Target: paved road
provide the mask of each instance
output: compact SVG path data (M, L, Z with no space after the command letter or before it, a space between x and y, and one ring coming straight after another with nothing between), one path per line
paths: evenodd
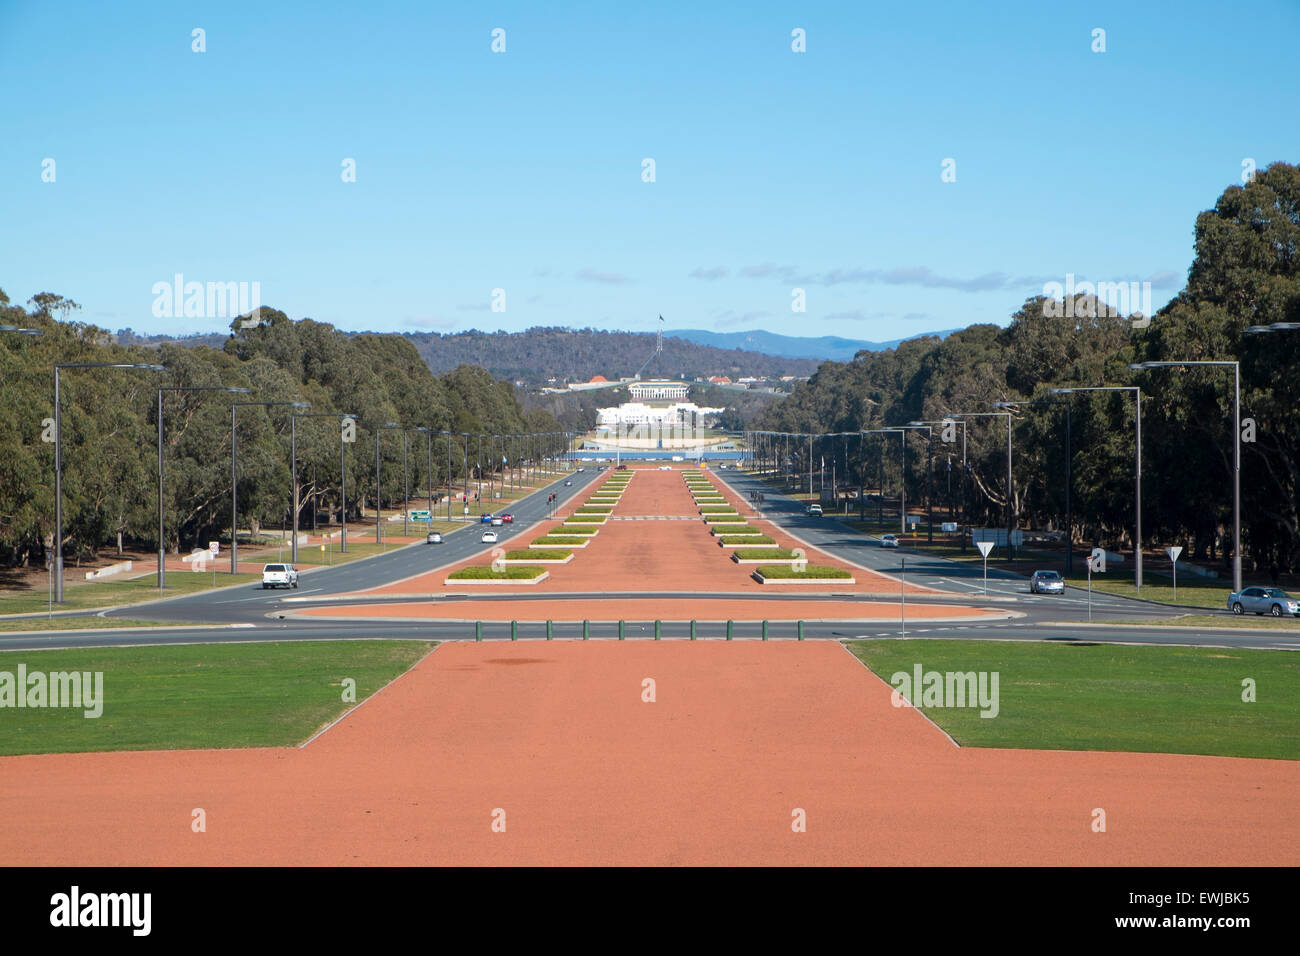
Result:
M905 570L908 581L935 586L963 597L907 597L907 616L922 617L927 602L964 603L1014 610L1016 618L982 623L904 623L901 603L899 621L863 623L815 622L817 598L811 595L761 595L762 599L806 603L809 609L803 635L808 639L911 637L1205 645L1248 648L1300 650L1300 634L1277 631L1202 630L1141 626L1141 622L1172 616L1182 611L1096 593L1093 598L1093 617L1136 622L1123 628L1087 625L1087 596L1074 590L1061 597L1029 595L1026 578L991 569L987 598L980 567L911 552L880 549L878 541L848 529L832 519L805 517L802 503L765 488L764 515L800 538L856 563L897 576ZM266 591L252 585L94 614L161 621L200 621L215 626L202 628L161 627L38 635L0 635L0 649L23 649L202 642L382 638L438 640L474 638L474 625L461 621L406 620L326 622L277 618L276 614L304 607L295 597L332 598L330 604L373 603L375 598L345 598L340 595L418 574L492 549L479 541L481 527L472 525L448 535L442 546L414 545L376 557L306 574L298 592ZM588 468L572 476L573 485L566 488L561 480L511 505L517 523L499 529L503 545L547 515L546 496L555 491L561 503L584 491L600 474ZM492 595L493 601L607 600L633 594L552 594ZM759 484L736 472L717 474L743 496ZM509 622L485 622L482 633L485 640L510 640ZM653 639L653 621L626 623L626 639ZM700 622L696 632L700 640L726 637L725 622ZM582 624L557 622L551 632L555 639L581 639ZM590 639L617 639L617 624L608 621L591 624ZM769 627L770 639L794 639L797 624L775 621ZM759 623L736 623L734 639L760 639ZM665 623L660 631L663 639L687 639L686 623ZM519 624L519 639L545 639L545 624ZM696 593L637 593L635 597L686 601L701 596ZM880 602L880 596L834 595L837 601ZM384 604L431 600L426 596L387 599ZM710 594L714 597L753 598L753 594Z
M894 576L905 575L908 581L964 595L1016 599L1017 611L1036 606L1050 606L1056 620L1086 620L1089 598L1086 592L1071 587L1063 596L1032 595L1026 577L994 568L989 570L986 593L982 565L957 561L906 549L883 549L878 537L851 530L834 518L806 516L804 502L773 491L763 483L734 470L714 473L747 501L750 491L763 491L762 516L780 524L783 529L841 558ZM1091 602L1094 617L1109 619L1167 617L1187 611L1150 604L1093 591Z
M548 516L546 497L555 492L558 506L581 493L599 476L593 469L585 468L506 506L514 516L514 523L491 529L499 532L498 545L481 543L481 533L488 528L474 522L444 535L443 545L415 544L370 558L312 571L301 576L298 590L264 590L257 584L192 595L109 612L104 616L136 619L215 623L264 623L267 615L282 607L292 607L299 602L284 603L287 598L310 596L318 598L372 588L481 554L489 554L494 547L509 547L513 538L530 533L531 527Z

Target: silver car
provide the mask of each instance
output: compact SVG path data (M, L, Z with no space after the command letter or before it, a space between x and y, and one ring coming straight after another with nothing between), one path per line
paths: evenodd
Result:
M1269 614L1275 617L1287 615L1300 616L1300 601L1291 597L1281 588L1248 587L1239 592L1235 592L1229 595L1227 605L1233 614L1240 615L1251 611L1257 615Z
M1038 594L1049 593L1064 594L1065 582L1056 571L1039 570L1031 576L1030 585L1030 592Z

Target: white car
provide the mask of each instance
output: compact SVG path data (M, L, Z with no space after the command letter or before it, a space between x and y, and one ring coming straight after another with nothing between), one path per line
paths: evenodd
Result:
M821 504L809 504L806 509L806 515L813 516L823 516L823 510Z
M490 524L495 527L501 527L504 523L504 519L499 516L493 516L491 519Z
M886 534L881 536L881 547L886 548L896 548L899 546L897 537L892 534Z
M436 531L432 531L427 534L426 541L429 544L443 544L443 537L441 533Z
M487 530L482 533L481 540L482 543L497 543L499 539L499 536L497 532L492 530Z
M281 587L298 588L298 571L290 564L266 564L263 570L262 589Z

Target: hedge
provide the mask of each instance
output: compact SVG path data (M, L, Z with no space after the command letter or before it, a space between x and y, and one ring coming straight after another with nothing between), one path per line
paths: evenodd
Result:
M845 569L834 567L815 565L808 565L801 571L796 571L792 566L786 565L759 566L755 571L766 579L794 579L803 578L808 579L831 578L843 579L852 577L851 573Z
M549 560L560 561L572 556L572 550L561 550L521 549L507 551L505 557L506 561L525 560Z
M505 580L526 580L535 578L546 572L546 568L535 566L509 566L499 571L495 570L490 566L470 566L449 574L447 580L482 580L486 579Z

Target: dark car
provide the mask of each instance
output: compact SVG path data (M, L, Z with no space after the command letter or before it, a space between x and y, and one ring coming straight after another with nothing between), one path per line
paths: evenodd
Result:
M627 470L627 465L623 464L619 464L616 468L617 471L622 471Z
M572 486L572 481L567 479L564 482L564 486L567 487Z

